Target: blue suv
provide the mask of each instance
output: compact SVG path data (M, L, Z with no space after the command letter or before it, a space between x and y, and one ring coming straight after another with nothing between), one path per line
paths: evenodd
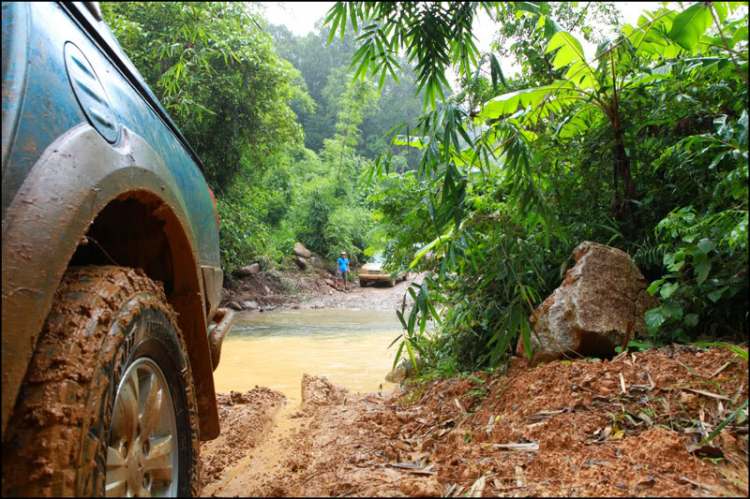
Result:
M199 442L216 438L220 432L213 377L224 336L231 326L233 314L219 307L223 275L219 263L219 219L198 158L108 29L95 2L51 3L2 3L2 495L199 495Z

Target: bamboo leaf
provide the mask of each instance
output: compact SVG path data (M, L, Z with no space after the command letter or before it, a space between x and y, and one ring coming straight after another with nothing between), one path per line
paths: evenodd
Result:
M709 7L703 2L698 2L676 16L672 24L672 27L667 36L672 40L685 49L692 50L696 47L701 37L705 31L712 22L712 18Z

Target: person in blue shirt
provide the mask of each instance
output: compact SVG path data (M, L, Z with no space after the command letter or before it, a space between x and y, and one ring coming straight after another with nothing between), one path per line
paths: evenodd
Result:
M340 257L337 261L339 273L341 274L343 282L344 291L348 291L347 288L347 278L349 271L349 261L347 257L345 252L342 251Z

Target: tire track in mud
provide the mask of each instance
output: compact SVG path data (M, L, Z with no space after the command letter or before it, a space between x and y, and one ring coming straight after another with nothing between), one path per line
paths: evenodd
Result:
M247 452L221 479L206 486L202 496L282 496L375 495L379 496L438 495L440 490L432 474L417 475L390 467L385 463L399 461L407 458L406 454L392 446L391 442L401 423L398 419L391 420L383 413L389 410L386 396L378 394L353 395L341 387L335 387L324 377L305 376L303 380L303 402L297 406L283 408L276 416L272 429L261 443ZM391 423L384 426L377 421L385 421Z
M304 376L302 405L282 410L269 437L248 452L224 477L203 489L206 496L434 496L438 495L513 496L572 494L578 496L660 496L747 495L747 422L723 430L713 446L724 457L718 464L701 459L690 446L702 437L686 422L708 418L720 401L708 392L683 388L709 377L732 399L741 400L748 396L747 362L727 350L675 346L622 356L607 362L550 363L530 370L522 359L512 358L506 375L479 372L468 378L443 379L412 385L390 396L374 393L353 395L320 377Z

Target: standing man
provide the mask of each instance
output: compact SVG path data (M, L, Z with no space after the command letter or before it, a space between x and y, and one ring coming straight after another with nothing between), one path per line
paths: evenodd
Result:
M339 259L337 260L338 268L343 280L344 292L348 291L347 288L347 279L349 271L349 261L347 257L346 258L346 253L342 251Z

